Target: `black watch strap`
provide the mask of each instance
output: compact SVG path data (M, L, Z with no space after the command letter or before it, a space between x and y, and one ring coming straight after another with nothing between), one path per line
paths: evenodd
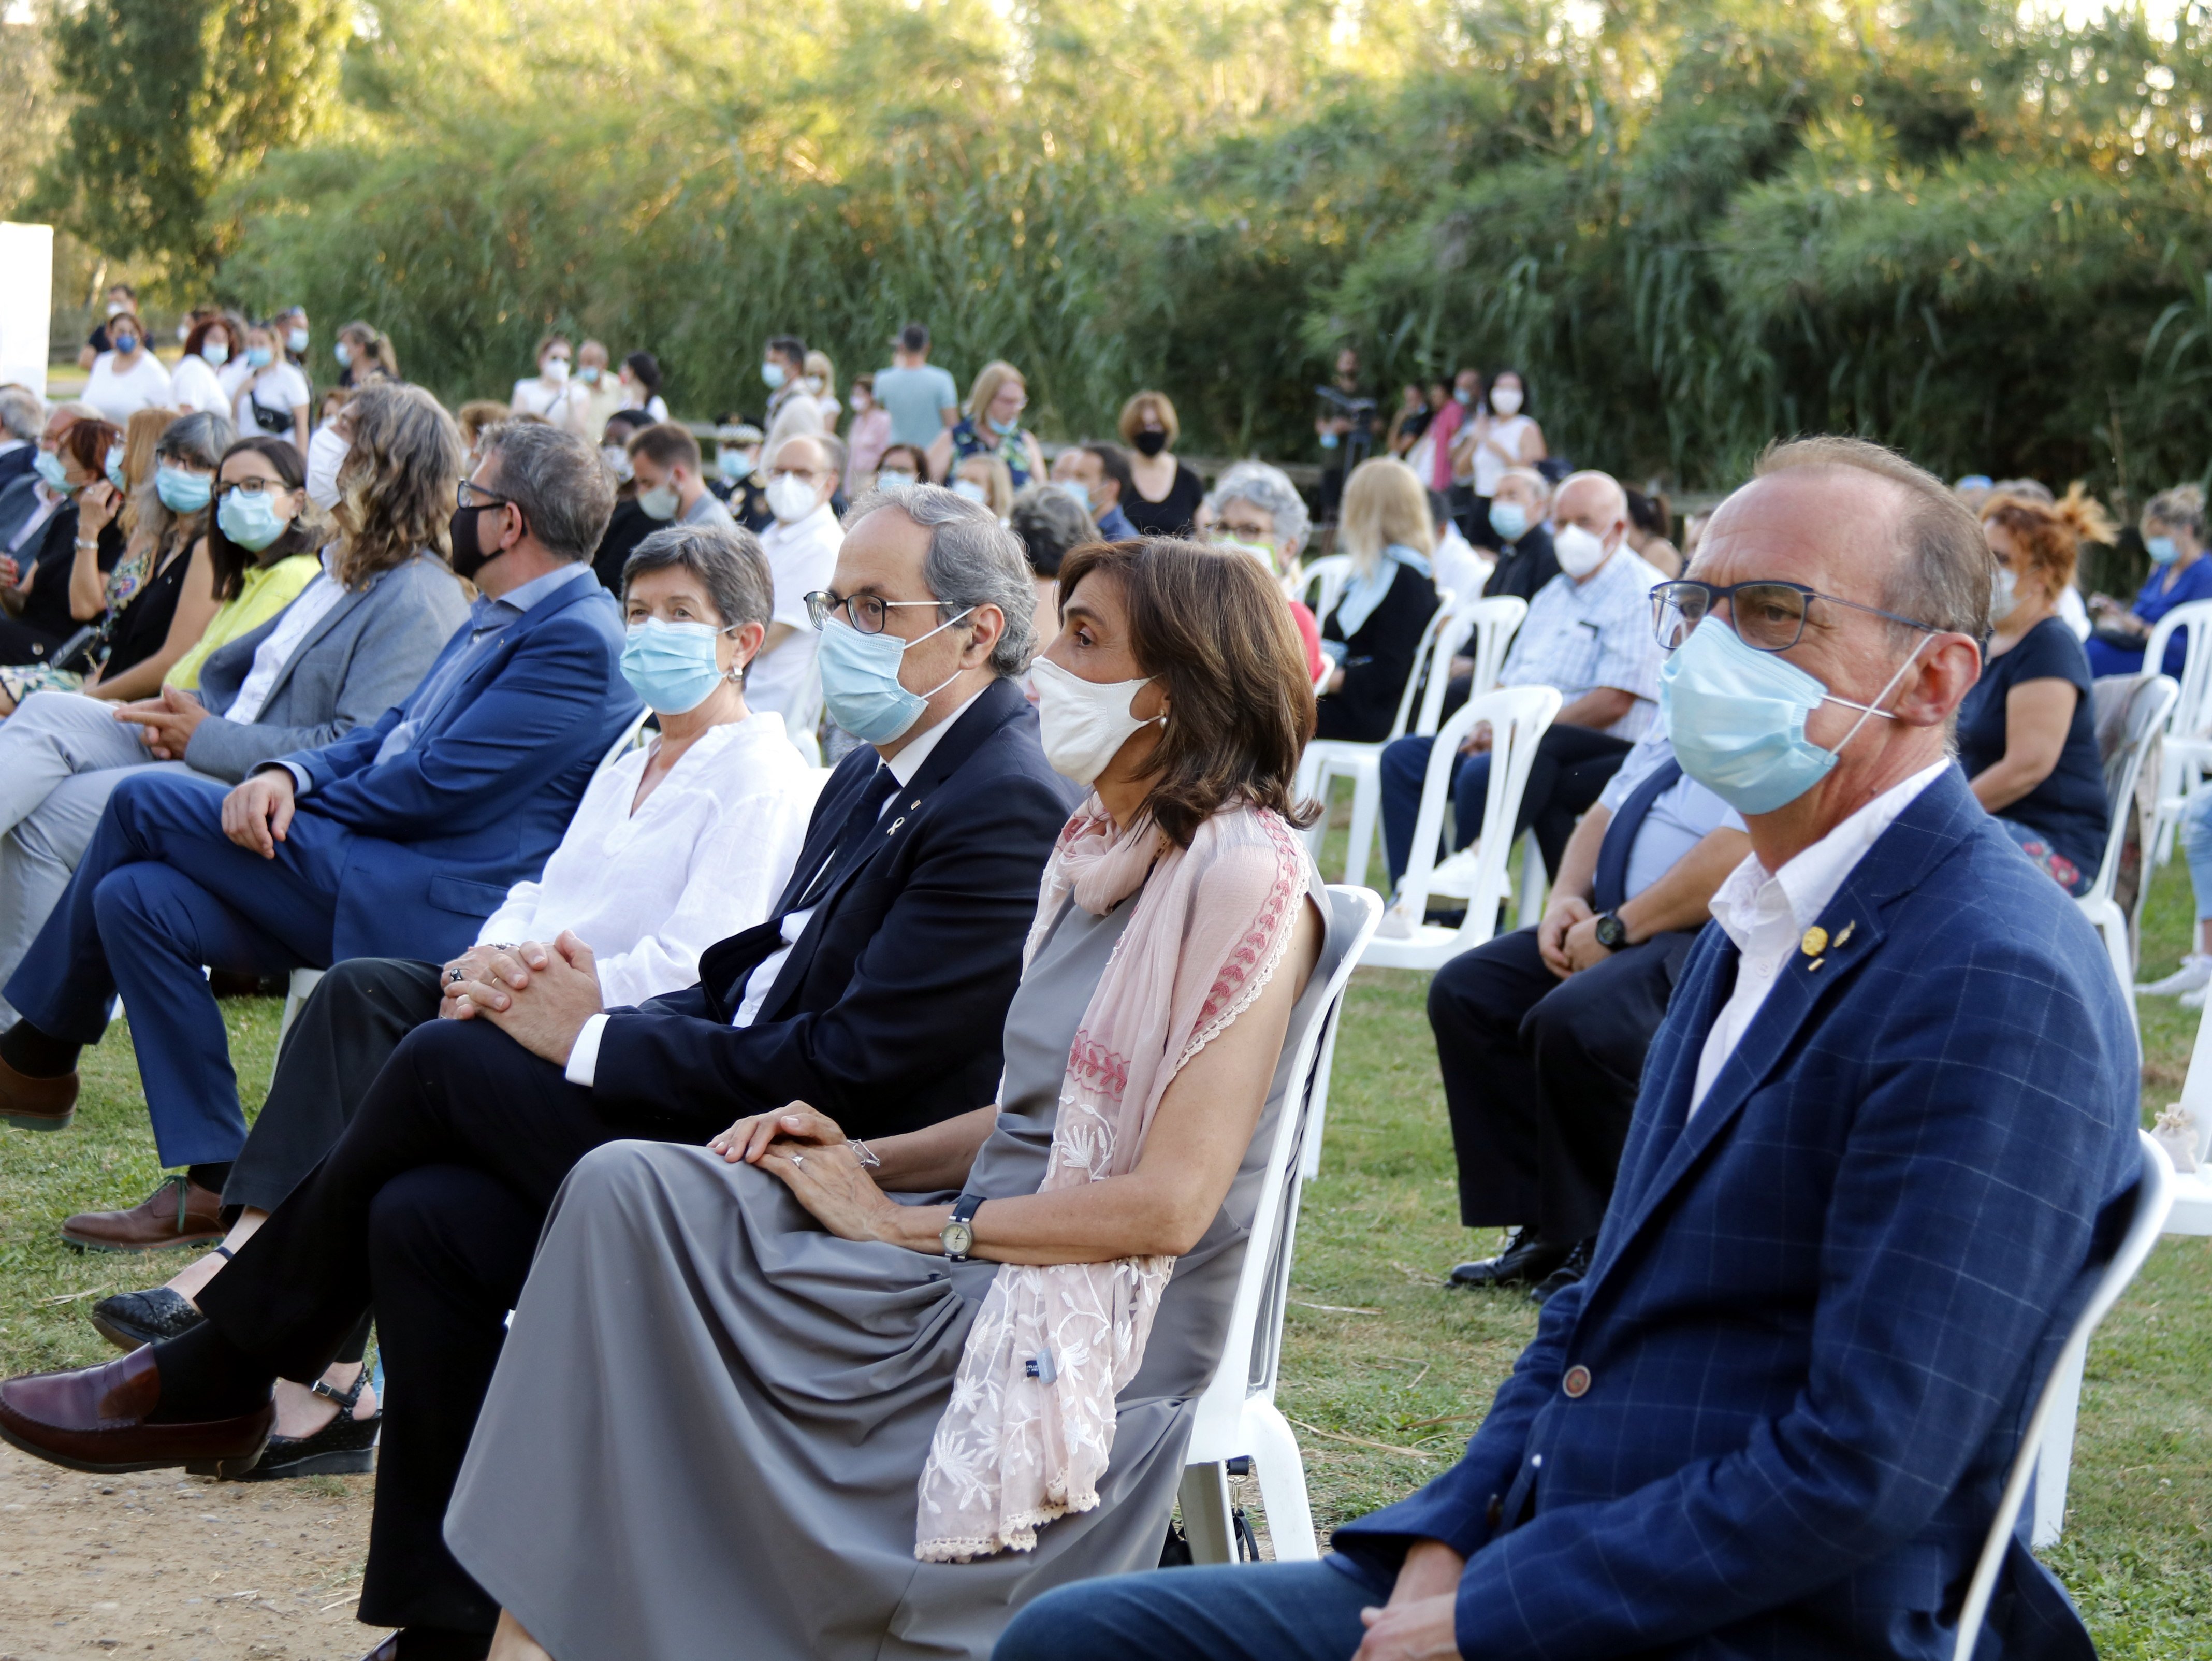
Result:
M1608 910L1597 917L1594 932L1598 943L1610 951L1616 950L1627 944L1626 928L1617 911Z

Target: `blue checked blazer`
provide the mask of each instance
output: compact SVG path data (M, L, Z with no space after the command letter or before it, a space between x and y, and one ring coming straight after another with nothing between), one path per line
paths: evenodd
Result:
M2137 1047L2109 961L2072 900L2026 860L1977 804L1954 768L1923 791L1867 853L1823 914L1825 952L1795 955L1694 1116L1685 1120L1705 1034L1732 990L1739 953L1717 925L1701 934L1651 1049L1618 1182L1588 1277L1555 1299L1460 1463L1407 1500L1337 1531L1335 1545L1356 1569L1386 1580L1411 1543L1434 1537L1468 1556L1455 1614L1462 1654L1484 1661L1601 1657L1948 1661L1959 1608L2040 1382L2122 1226L2137 1173ZM1978 1657L2054 1660L2094 1653L2057 1584L2015 1542Z

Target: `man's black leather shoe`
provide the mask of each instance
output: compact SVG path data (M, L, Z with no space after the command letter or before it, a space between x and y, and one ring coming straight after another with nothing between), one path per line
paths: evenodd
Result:
M1548 1243L1525 1229L1517 1232L1508 1247L1496 1257L1460 1264L1451 1272L1447 1283L1453 1287L1480 1287L1535 1283L1549 1275L1569 1257L1571 1247Z
M1594 1252L1595 1239L1586 1239L1577 1244L1559 1267L1535 1285L1528 1294L1532 1301L1540 1305L1554 1295L1583 1278L1590 1266Z

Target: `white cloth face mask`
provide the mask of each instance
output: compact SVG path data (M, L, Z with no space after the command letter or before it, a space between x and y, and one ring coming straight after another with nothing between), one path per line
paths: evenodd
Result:
M1041 743L1048 762L1058 773L1079 784L1089 786L1107 769L1132 733L1150 724L1164 721L1166 715L1147 718L1131 714L1134 696L1152 679L1152 676L1111 683L1090 682L1048 660L1039 657L1030 667L1037 693Z

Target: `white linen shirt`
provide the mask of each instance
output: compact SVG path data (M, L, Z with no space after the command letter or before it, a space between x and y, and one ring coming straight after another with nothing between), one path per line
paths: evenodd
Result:
M730 1024L732 1027L742 1028L751 1025L793 948L810 922L814 907L786 914L780 928L784 945L760 962L747 979L745 994ZM931 752L981 693L978 691L936 725L911 741L890 762L878 764L889 770L902 788L911 782ZM564 1071L568 1080L588 1089L595 1081L597 1056L607 1018L604 1012L589 1017L577 1035ZM878 807L878 819L896 798L895 792ZM767 905L771 906L780 888L771 891ZM799 833L803 843L805 827L804 815ZM799 855L795 846L792 861ZM799 752L791 750L795 762ZM836 858L834 848L828 857Z
M1865 854L1910 804L1954 764L1947 757L1903 781L1857 811L1771 874L1753 853L1723 881L1711 902L1711 914L1741 953L1734 991L1712 1025L1701 1051L1687 1115L1692 1117L1802 942L1802 935L1818 919Z
M632 750L595 775L562 840L537 879L517 882L479 930L477 943L548 941L571 929L592 949L603 1000L608 1007L627 1007L696 983L700 956L712 945L766 920L802 849L817 785L776 715L754 711L745 721L712 727L690 746L634 813L630 807L653 748Z
M777 711L796 727L811 731L819 713L814 663L819 639L804 605L805 593L830 588L843 532L827 502L792 524L775 520L758 534L774 582L771 622L788 625L794 632L756 658L746 678L745 694L749 707Z
M1627 714L1602 730L1613 736L1632 740L1642 737L1656 714L1662 658L1654 631L1650 590L1665 578L1623 543L1594 575L1581 584L1562 572L1536 594L1499 672L1503 686L1551 685L1570 703L1594 689L1610 688L1630 693L1636 700Z
M225 719L244 725L258 721L279 675L307 634L337 606L346 591L334 573L337 547L333 543L321 552L322 570L288 605L256 652L251 670L223 715Z

